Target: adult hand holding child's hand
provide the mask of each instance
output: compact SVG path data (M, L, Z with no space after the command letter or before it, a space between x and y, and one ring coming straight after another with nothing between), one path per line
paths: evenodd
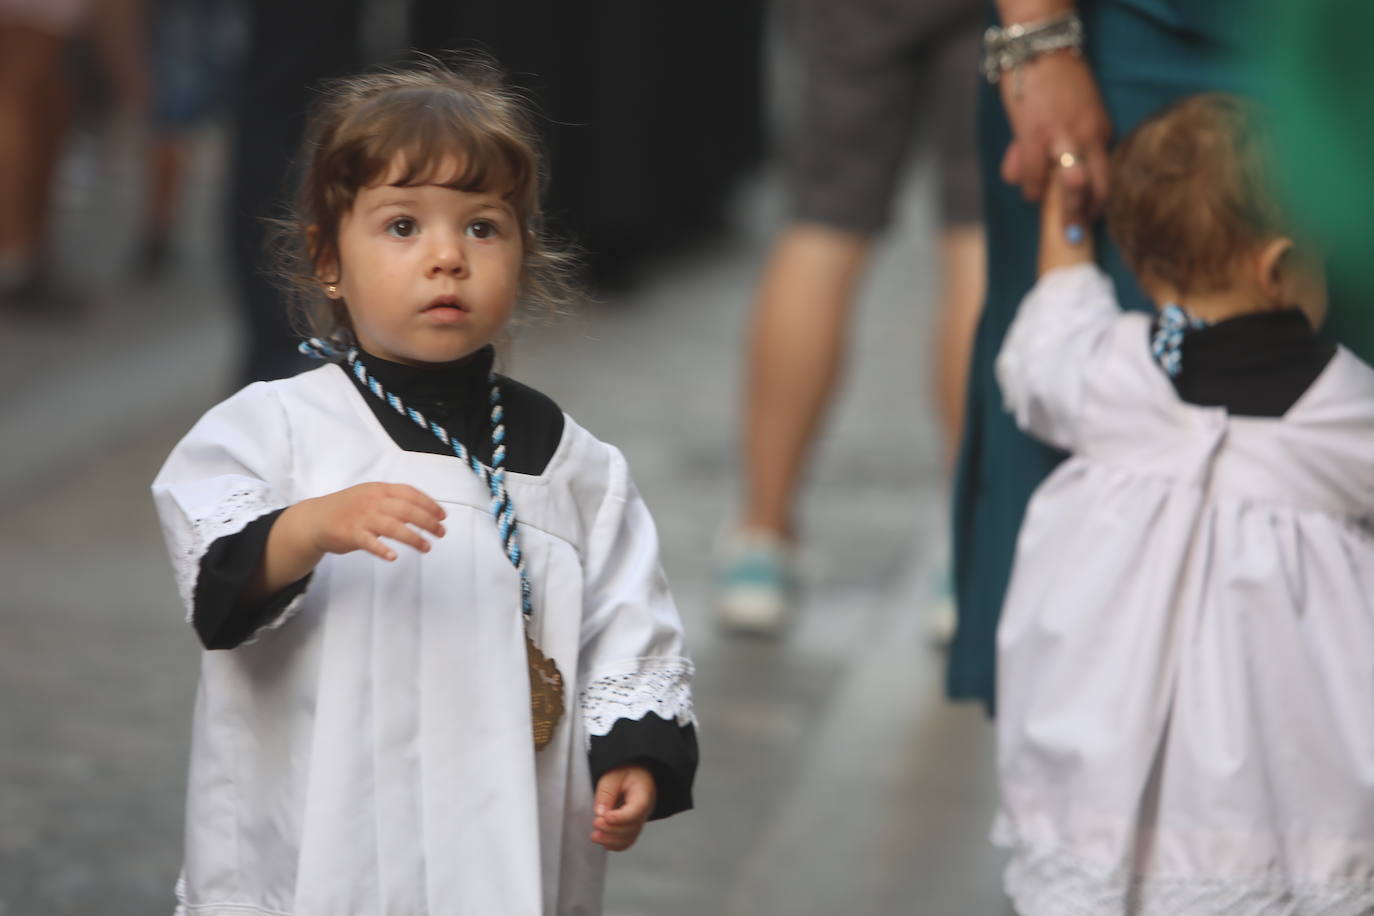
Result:
M1087 211L1093 216L1100 215L1108 187L1108 144L1112 127L1091 71L1083 58L1062 52L1041 56L1021 66L1018 71L1003 78L999 84L1013 136L1000 168L1003 181L1019 186L1027 200L1041 201L1054 177L1056 160L1065 150L1072 152L1083 165Z

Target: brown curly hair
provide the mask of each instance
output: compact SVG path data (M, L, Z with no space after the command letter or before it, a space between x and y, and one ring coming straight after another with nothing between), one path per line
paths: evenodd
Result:
M1215 92L1190 96L1142 122L1122 140L1112 156L1111 192L1106 206L1107 226L1129 266L1144 283L1165 282L1183 294L1204 294L1229 286L1238 259L1282 233L1287 220L1273 194L1272 144L1262 109L1256 103L1230 94Z
M290 293L292 318L299 331L343 347L352 343L351 324L344 304L324 296L318 266L338 262L338 229L360 190L381 180L399 159L405 165L397 186L416 186L434 183L465 192L499 189L515 211L524 243L521 284L522 304L558 311L577 296L571 276L572 254L554 244L544 233L541 194L546 177L542 150L525 100L507 85L495 63L483 55L470 54L445 61L429 58L407 66L340 79L324 85L322 101L312 110L302 148L303 176L290 216L276 224L277 270Z

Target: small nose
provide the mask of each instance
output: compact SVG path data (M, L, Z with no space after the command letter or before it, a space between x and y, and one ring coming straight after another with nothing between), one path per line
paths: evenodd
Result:
M466 272L466 262L465 253L460 239L446 235L435 240L435 246L431 254L431 265L429 269L430 275L435 276L450 274L461 276Z

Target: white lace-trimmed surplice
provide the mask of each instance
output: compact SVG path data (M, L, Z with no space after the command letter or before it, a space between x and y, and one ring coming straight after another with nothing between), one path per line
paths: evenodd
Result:
M209 412L175 448L152 487L188 615L201 557L213 541L269 511L369 480L411 484L445 507L447 533L427 555L401 545L392 564L362 552L325 557L303 594L250 642L234 650L205 652L194 717L180 911L193 916L477 916L589 916L600 912L606 853L589 840L593 815L587 743L620 721L652 712L683 725L693 721L690 675L679 618L660 567L656 531L619 452L567 419L560 444L542 475L507 474L533 588L535 641L564 674L568 707L550 745L536 755L532 747L528 674L517 573L500 548L486 487L454 457L404 451L391 440L339 366L329 365L286 381L253 384Z
M996 365L1007 406L1024 430L1073 453L1035 492L1025 516L998 636L998 745L1002 805L993 837L1013 851L1006 885L1020 913L1162 916L1353 916L1374 913L1374 475L1374 371L1343 348L1283 418L1242 417L1182 402L1148 351L1149 316L1119 311L1110 280L1091 265L1049 272L1023 303Z

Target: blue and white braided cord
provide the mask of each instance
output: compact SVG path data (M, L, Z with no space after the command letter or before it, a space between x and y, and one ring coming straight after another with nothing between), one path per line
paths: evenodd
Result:
M343 358L347 352L338 349L328 341L317 337L312 337L300 342L297 349L302 354L313 359L328 360Z
M343 353L318 337L300 343L301 352L309 356L326 359L343 357L360 383L374 395L450 446L455 453L487 487L492 497L489 509L495 523L507 556L519 574L522 614L528 617L532 612L532 589L520 543L514 506L505 485L504 410L500 403L500 391L493 375L489 376L493 451L491 469L483 464L457 439L449 434L440 424L426 419L420 411L405 406L399 397L386 391L377 380L368 374L355 347Z
M1178 303L1168 303L1160 309L1157 326L1152 337L1151 348L1155 359L1170 378L1176 378L1181 371L1181 346L1187 332L1207 327L1209 323L1191 316Z

